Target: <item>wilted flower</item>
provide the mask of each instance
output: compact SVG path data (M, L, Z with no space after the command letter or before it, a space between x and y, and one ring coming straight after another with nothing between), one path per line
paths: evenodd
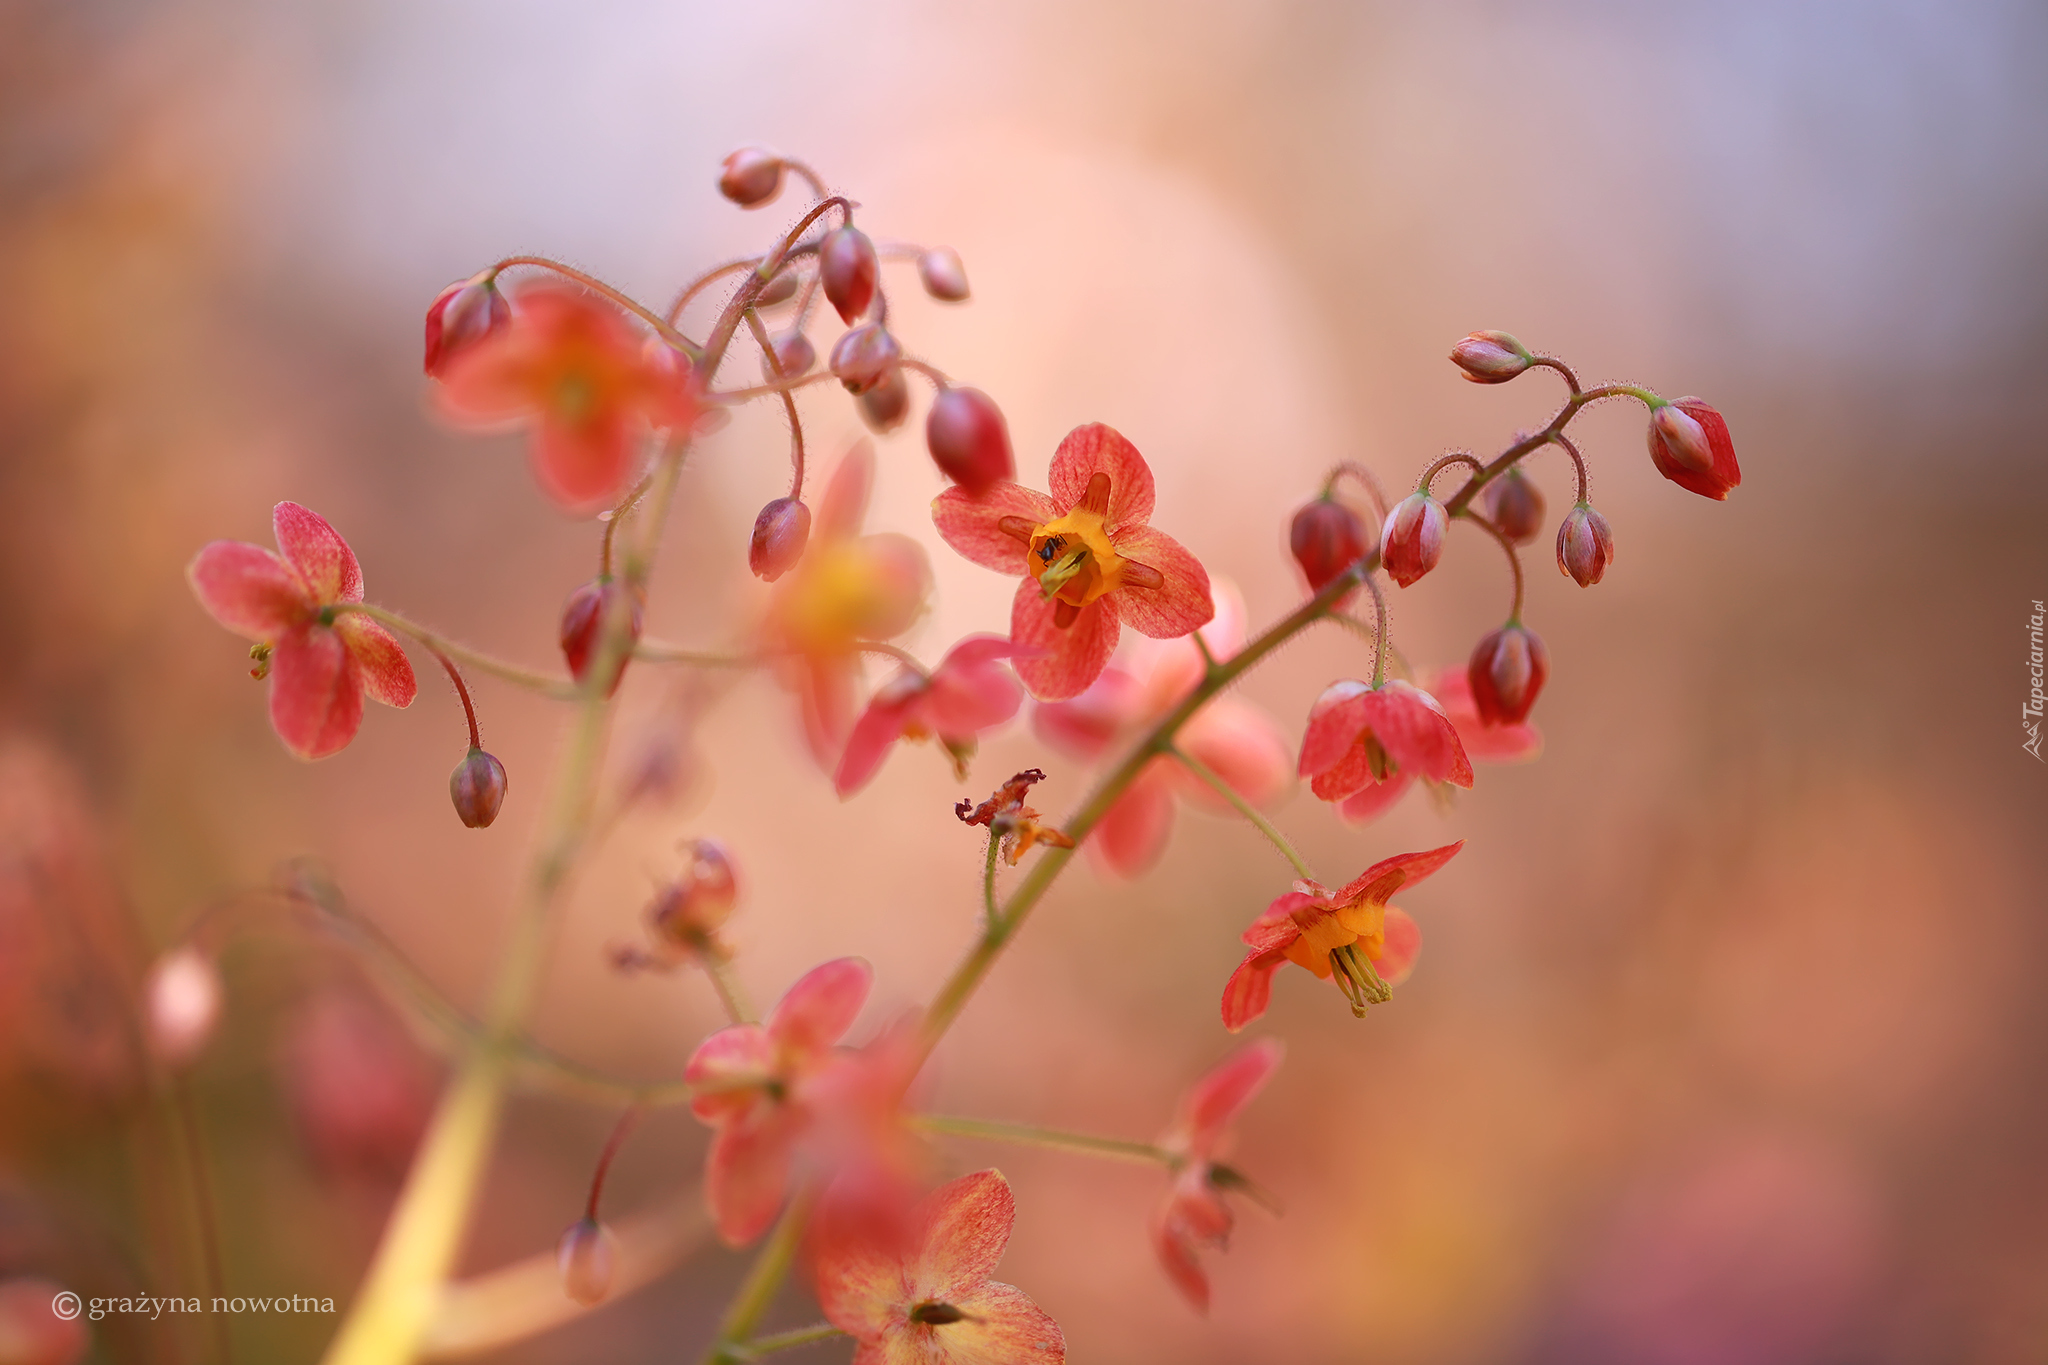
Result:
M1034 768L1017 773L988 799L978 804L964 798L955 804L955 815L966 825L988 827L992 836L1001 840L1000 847L1008 863L1014 866L1037 843L1060 848L1074 848L1074 840L1056 827L1039 823L1040 812L1024 804L1030 787L1046 778L1042 770Z
M1217 1161L1228 1152L1231 1123L1269 1079L1284 1057L1284 1046L1269 1037L1244 1046L1204 1075L1182 1097L1176 1119L1157 1144L1178 1159L1172 1184L1152 1223L1154 1248L1172 1282L1199 1310L1207 1311L1210 1296L1209 1281L1197 1255L1204 1248L1224 1249L1236 1219L1223 1197L1225 1191L1250 1188L1242 1175Z
M958 643L928 675L906 668L876 691L854 726L835 775L835 788L843 798L862 787L880 766L890 746L899 738L918 740L936 738L952 760L957 776L963 778L979 733L1011 719L1022 700L1022 689L1003 661L1017 654L1017 647L1004 637L976 634Z

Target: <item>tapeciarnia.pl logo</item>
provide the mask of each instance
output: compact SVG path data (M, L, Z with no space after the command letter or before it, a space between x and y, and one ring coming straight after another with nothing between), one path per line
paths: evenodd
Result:
M2041 728L2044 706L2044 662L2043 643L2044 603L2038 599L2033 601L2029 629L2030 646L2027 664L2031 677L2031 692L2022 709L2022 724L2027 737L2023 742L2022 748L2038 760L2043 762Z

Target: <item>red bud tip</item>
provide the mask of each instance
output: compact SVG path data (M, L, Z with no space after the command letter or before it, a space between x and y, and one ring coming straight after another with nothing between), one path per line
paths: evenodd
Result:
M881 383L900 363L901 349L894 337L879 323L867 323L845 333L835 345L829 360L830 369L849 392L858 395Z
M851 326L866 313L875 296L879 277L879 261L870 239L857 228L846 226L826 235L819 249L820 277L823 291L847 325Z
M731 153L723 162L717 187L724 197L744 208L759 208L769 203L779 194L785 167L781 158L761 148L747 147Z
M484 828L490 826L498 815L508 787L507 772L499 759L480 748L472 747L450 775L450 795L457 814L467 828Z
M1560 525L1557 540L1557 557L1560 570L1584 588L1600 581L1614 557L1613 537L1607 520L1589 505L1581 503L1575 506Z
M1470 334L1454 346L1450 358L1471 381L1484 384L1502 383L1512 379L1529 368L1534 356L1515 338L1505 332L1483 331Z
M1475 648L1468 666L1468 679L1482 722L1490 727L1523 723L1547 679L1549 664L1547 649L1539 637L1518 624L1510 624L1483 637Z
M610 578L599 578L579 587L566 602L560 626L559 641L572 676L579 684L584 681L597 656L606 619L617 603L625 603L626 589ZM626 653L637 643L643 630L643 605L637 600L632 600L627 621ZM607 697L615 693L627 661L621 658L606 690Z
M786 302L795 296L800 283L795 270L785 268L772 277L755 297L755 307L761 309L771 308Z
M808 373L816 362L815 349L806 335L801 330L791 330L772 337L770 343L776 361L781 367L781 378L794 378ZM762 367L764 379L772 384L778 377L764 355Z
M144 1017L149 1050L165 1065L179 1068L195 1059L211 1037L221 1012L222 990L217 968L211 958L194 947L184 946L166 953L151 968L144 984Z
M1426 492L1417 491L1395 506L1384 523L1380 547L1382 564L1398 584L1406 588L1433 569L1442 557L1448 521L1443 505Z
M1300 508L1293 518L1289 533L1289 550L1302 570L1312 593L1318 592L1368 553L1367 531L1361 519L1349 508L1329 498L1320 498Z
M784 496L768 503L757 516L749 545L749 567L756 576L768 582L774 582L798 562L805 548L811 521L810 511L800 500Z
M891 432L901 425L908 413L910 404L909 387L902 370L899 366L890 368L879 383L860 395L858 402L862 419L871 431L881 435Z
M941 472L965 489L972 497L980 495L996 482L1013 477L1014 463L1006 422L998 406L982 390L966 387L947 387L937 395L927 417L927 448Z
M1512 467L1486 489L1489 519L1515 544L1532 543L1540 533L1545 513L1544 501L1537 487L1524 476L1519 467Z
M681 947L696 949L729 918L737 897L737 878L730 855L718 840L698 839L689 846L690 864L677 880L659 892L647 912L656 935Z
M962 261L958 253L949 247L934 247L920 254L917 264L920 279L927 293L933 298L950 302L963 301L969 297L969 286Z
M487 271L449 286L438 295L425 316L424 370L427 375L438 378L455 355L511 324L511 307L495 284L495 277Z
M1742 480L1728 428L1720 413L1698 398L1684 397L1653 409L1647 435L1648 448L1654 464L1666 478L1701 496L1722 500Z
M558 1242L558 1262L565 1292L579 1303L589 1306L602 1302L609 1294L616 1276L617 1248L616 1239L608 1228L591 1218L584 1218L571 1225Z

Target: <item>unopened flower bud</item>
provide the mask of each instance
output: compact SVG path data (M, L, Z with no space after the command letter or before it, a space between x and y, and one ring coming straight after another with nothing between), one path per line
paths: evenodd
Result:
M1613 537L1607 520L1588 504L1579 503L1561 523L1557 539L1557 558L1561 572L1571 577L1582 587L1598 584L1614 557Z
M900 426L908 413L910 402L909 387L900 366L890 368L879 382L860 395L858 403L862 419L869 429L879 434L886 434Z
M1524 372L1533 361L1533 356L1516 338L1504 332L1483 331L1470 334L1454 346L1450 358L1472 382L1487 384L1506 382Z
M879 261L870 239L857 228L846 226L826 235L819 249L819 271L823 292L838 312L843 322L850 326L866 313L875 296L879 278Z
M1545 509L1540 491L1524 476L1519 467L1512 467L1490 485L1485 492L1490 520L1513 542L1519 544L1531 543L1540 533Z
M615 609L626 611L626 635L623 651L605 692L610 697L616 690L632 648L638 643L643 627L643 606L636 596L629 603L625 587L610 576L602 576L578 588L565 603L558 639L574 681L582 683L597 659L607 619Z
M558 1244L557 1254L564 1290L572 1299L587 1306L602 1302L609 1294L616 1274L617 1252L616 1239L608 1228L594 1219L586 1217L571 1225L563 1234Z
M1468 664L1468 677L1475 704L1484 723L1493 726L1520 724L1526 718L1547 678L1549 667L1547 649L1539 637L1515 622L1484 636L1476 646Z
M144 983L144 1016L149 1049L164 1065L180 1067L195 1059L213 1033L221 1011L222 987L216 966L209 956L190 945L177 948L161 957L151 968Z
M1305 575L1311 592L1318 592L1368 553L1367 532L1362 520L1349 508L1331 498L1321 497L1305 505L1296 512L1289 529L1289 550Z
M796 498L784 497L769 502L756 517L749 546L749 566L754 575L772 583L797 563L805 549L812 516L806 505Z
M472 746L450 776L450 796L462 824L470 828L485 828L492 824L500 809L508 787L507 773L501 761L491 754Z
M764 355L762 367L764 379L771 383L780 378L786 379L798 377L809 372L816 360L815 348L806 335L798 328L771 337L770 344L775 363L780 366L780 376Z
M488 271L445 287L430 306L425 319L424 373L438 378L454 355L511 324L511 307L495 285L495 276Z
M1395 506L1384 523L1380 547L1382 564L1398 584L1405 588L1433 569L1442 557L1448 521L1444 507L1426 491L1419 490Z
M969 286L961 258L953 248L940 246L928 249L919 255L917 263L920 280L927 293L935 299L952 302L963 301L969 297Z
M722 165L717 187L726 198L744 208L757 208L768 204L779 194L785 167L781 158L759 147L746 147L731 153Z
M754 306L763 309L778 306L794 297L799 286L798 274L792 269L785 268L774 275L755 297Z
M1666 478L1702 496L1722 500L1742 480L1728 428L1719 412L1698 398L1686 397L1653 408L1647 435L1648 448L1654 464Z
M881 323L868 323L846 332L834 346L829 362L831 371L851 394L859 395L883 381L889 372L900 364L901 347Z
M730 855L718 840L698 839L690 847L690 864L676 881L660 890L648 911L651 926L658 937L680 948L701 949L709 938L729 918L737 896L737 878Z
M1006 422L999 407L982 390L966 387L946 387L936 396L927 417L927 446L939 470L975 497L983 493L995 482L1013 477L1014 459Z

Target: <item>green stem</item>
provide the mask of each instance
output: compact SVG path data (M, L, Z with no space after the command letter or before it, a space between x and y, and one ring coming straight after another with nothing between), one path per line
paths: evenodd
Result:
M177 1162L183 1169L207 1301L226 1294L216 1194L209 1166L205 1140L186 1080L179 1074L168 1079L164 1098ZM211 1332L216 1357L225 1365L229 1365L232 1355L229 1326L223 1315L215 1314Z
M396 612L367 603L335 603L324 609L330 615L353 613L364 615L416 640L430 651L446 654L481 671L552 698L565 700L575 698L580 690L567 678L543 673L501 660L473 649L418 624Z
M807 1327L754 1338L732 1349L729 1354L744 1360L753 1360L762 1356L847 1335L840 1329L826 1322Z
M731 1022L736 1025L753 1023L756 1019L742 987L733 973L729 962L716 947L708 945L698 956L706 974L710 979Z
M1168 753L1191 773L1213 789L1255 826L1292 865L1303 881L1316 880L1305 862L1284 835L1247 800L1209 767L1177 745L1169 749Z
M996 901L995 888L1000 840L999 835L991 828L986 851L983 878L984 929L994 924L1000 912Z
M734 1352L750 1337L776 1296L800 1246L816 1194L806 1190L794 1198L767 1239L720 1324L717 1335L705 1359L707 1365L728 1365L746 1358Z
M1074 1152L1137 1163L1177 1167L1183 1159L1178 1155L1156 1145L1095 1136L1021 1124L946 1115L924 1114L910 1120L914 1126L945 1135Z

